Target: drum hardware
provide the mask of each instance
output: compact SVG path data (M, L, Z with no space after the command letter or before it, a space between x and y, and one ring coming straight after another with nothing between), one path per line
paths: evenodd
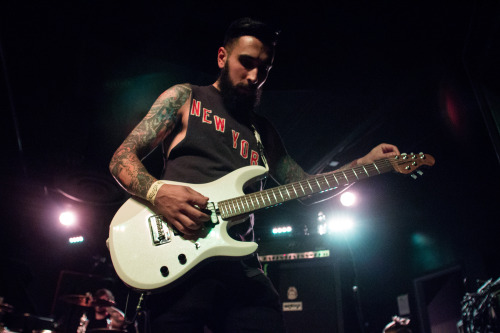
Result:
M21 314L11 313L5 321L5 332L25 332L42 333L55 332L57 324L55 322L53 318L38 316L27 313Z
M500 310L500 301L499 297L500 289L500 278L495 281L494 283L492 279L487 280L476 292L470 293L466 293L461 303L462 307L462 312L461 319L457 325L461 333L491 333L500 331L500 322L498 317Z
M108 307L115 306L116 303L114 301L110 301L102 299L93 299L92 295L86 294L88 295L64 295L60 297L61 300L67 303L68 303L84 307L95 307L93 306Z

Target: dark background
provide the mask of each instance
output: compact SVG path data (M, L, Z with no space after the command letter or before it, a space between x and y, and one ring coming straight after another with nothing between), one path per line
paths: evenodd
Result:
M282 31L275 62L267 83L259 112L274 122L292 156L309 172L329 171L332 160L343 164L363 155L380 142L395 143L403 152L423 152L435 156L436 164L416 180L400 175L385 175L364 181L353 188L360 198L356 206L348 210L356 219L356 228L344 237L322 238L344 256L356 278L366 330L378 333L397 311L396 296L409 293L412 321L418 322L414 280L458 266L468 282L464 288L476 288L476 281L499 276L498 205L500 196L499 139L499 5L494 1L357 1L259 2L170 2L144 3L109 1L44 2L26 1L0 5L0 15L2 140L1 245L2 296L19 311L50 316L58 295L62 270L114 278L105 244L110 219L127 196L113 181L106 167L113 152L162 91L176 83L212 84L217 75L216 54L226 27L236 17L251 16L270 22ZM272 226L293 225L295 234L276 240L275 246L284 253L298 243L305 245L304 224L314 233L317 214L321 210L328 216L345 211L335 199L311 206L292 203L258 213L256 232L263 244L269 243ZM57 224L58 211L68 204L80 212L78 226L70 230ZM162 170L158 152L154 152L146 163L153 173ZM111 283L122 306L125 296L119 282ZM68 236L85 235L84 244L68 245ZM82 283L65 291L79 293L91 285Z

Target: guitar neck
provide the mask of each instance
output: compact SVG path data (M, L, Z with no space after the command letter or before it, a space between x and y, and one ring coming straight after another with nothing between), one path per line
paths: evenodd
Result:
M319 174L303 180L238 197L218 202L218 205L222 218L229 218L250 213L260 209L271 207L292 200L308 196L314 194L337 189L339 187L348 185L360 180L389 172L394 170L394 164L398 160L381 159L369 164L361 165L348 169Z

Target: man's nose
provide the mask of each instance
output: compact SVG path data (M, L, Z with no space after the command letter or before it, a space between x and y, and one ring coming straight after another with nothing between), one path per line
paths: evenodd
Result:
M249 84L254 85L258 84L258 68L254 68L249 71L247 76L247 80Z

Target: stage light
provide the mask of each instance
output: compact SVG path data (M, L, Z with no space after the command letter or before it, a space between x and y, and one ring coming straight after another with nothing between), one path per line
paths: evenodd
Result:
M82 236L77 236L69 238L69 242L70 244L81 243L84 241L84 237Z
M323 235L327 233L328 230L327 227L326 223L322 223L318 225L318 233L319 235Z
M356 197L354 193L348 191L343 193L342 193L340 197L340 202L341 202L343 206L349 207L354 205L356 202Z
M59 216L59 220L62 225L69 226L74 225L76 221L76 216L74 212L68 211L63 211Z
M320 221L320 223L325 221L326 219L326 218L325 214L321 211L318 212L318 216L317 219L319 223Z
M290 226L285 226L281 227L276 227L272 229L272 233L276 235L278 234L291 233L292 231L292 227Z
M352 218L347 216L338 216L333 218L328 221L328 230L333 233L342 232L350 230L354 227L354 222Z

